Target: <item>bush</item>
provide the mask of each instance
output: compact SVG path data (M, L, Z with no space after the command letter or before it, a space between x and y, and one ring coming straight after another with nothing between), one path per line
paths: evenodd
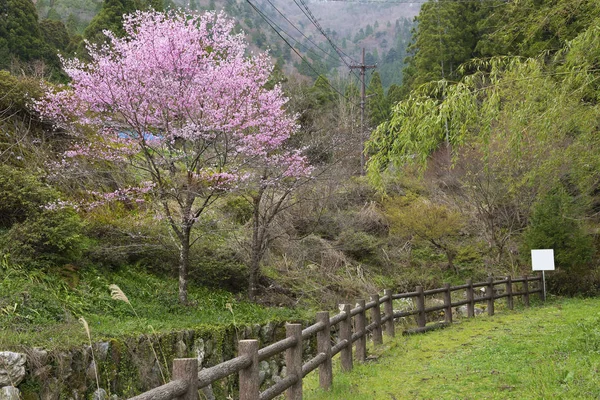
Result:
M20 169L0 166L0 249L3 253L11 255L14 262L35 268L46 267L73 262L79 259L85 244L85 240L82 234L82 224L80 218L72 209L47 207L58 200L58 193L51 188L42 183L39 177Z
M375 251L378 245L378 239L364 232L350 230L342 232L338 240L338 246L340 250L359 261L363 261L375 255Z
M45 210L35 215L29 216L25 221L13 225L0 239L0 246L4 252L10 254L13 260L30 268L40 268L66 264L78 261L82 254L85 243L85 239L82 233L82 225L79 217L72 209L61 209L57 210Z
M570 295L579 294L589 294L594 291L590 285L593 280L591 262L594 251L592 238L586 234L579 222L581 211L573 198L562 187L546 195L535 205L527 228L523 236L523 254L529 259L531 249L554 249L555 263L558 270L549 276L549 285L553 293Z

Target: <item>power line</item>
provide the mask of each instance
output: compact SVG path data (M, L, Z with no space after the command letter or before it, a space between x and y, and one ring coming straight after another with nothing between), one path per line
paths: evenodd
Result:
M281 34L275 27L276 24L271 22L271 20L257 7L249 0L246 0L247 2L262 18L275 32L294 52L301 60L305 62L308 67L318 76L323 75L317 71L289 42L288 40L284 38ZM344 98L347 97L342 93L329 82L329 79L324 81L337 93Z
M315 57L321 58L322 56L318 54L312 49L298 40L292 35L288 32L283 29L274 21L265 14L258 10L257 11L261 16L281 38L280 32L282 32L295 42L297 44L304 48L308 53L312 53ZM331 55L324 50L319 48L322 52L328 56ZM336 64L335 67L341 66L341 64ZM257 8L253 6L253 8Z
M342 61L350 69L350 65L345 61L344 56L350 59L355 62L358 62L349 56L340 49L327 34L318 21L304 0L299 0L302 6L298 3L298 0L294 0L295 3L299 8L317 29L326 39L339 56Z
M308 37L291 21L273 4L271 0L267 0L267 1L284 19L297 31L306 39L325 54L328 56L331 54L322 48Z

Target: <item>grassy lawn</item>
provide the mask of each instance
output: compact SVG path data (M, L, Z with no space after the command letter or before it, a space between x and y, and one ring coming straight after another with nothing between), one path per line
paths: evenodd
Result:
M510 312L504 310L492 317L482 316L475 319L463 319L447 329L409 337L397 336L393 341L384 336L384 345L371 351L378 359L355 367L351 373L343 374L335 364L333 390L326 393L318 389L318 379L315 373L309 374L304 383L305 399L369 399L589 399L600 398L600 379L597 372L600 367L600 299L569 299L550 301L544 306Z

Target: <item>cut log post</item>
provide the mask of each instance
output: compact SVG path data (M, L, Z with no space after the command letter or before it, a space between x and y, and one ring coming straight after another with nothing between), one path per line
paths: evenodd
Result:
M302 400L303 393L302 376L302 368L303 362L302 353L303 349L302 336L302 324L286 324L286 337L294 337L296 340L296 344L292 347L287 349L285 355L286 368L287 368L286 376L290 376L294 375L298 378L295 384L288 388L286 392L286 400Z
M346 318L340 322L340 329L339 334L340 340L347 340L347 346L341 350L340 356L341 366L342 371L348 372L352 370L353 366L352 351L352 321L351 312L352 306L349 304L343 304L342 311L346 314Z
M488 298L487 303L488 315L493 317L494 313L494 286L493 281L494 283L494 278L490 276L489 278L488 276L488 283L486 287L486 293Z
M528 279L529 279L528 275L525 275L524 278L523 285L524 291L523 300L526 307L529 307L530 305L529 294L529 288Z
M381 314L380 303L378 294L374 294L370 296L371 301L376 303L371 309L371 320L375 323L375 327L372 332L372 340L375 345L379 345L383 343L382 333L381 318Z
M333 378L332 373L332 357L330 333L330 323L329 312L318 312L316 320L324 324L325 328L321 330L317 333L317 352L325 354L325 360L319 367L319 377L320 387L324 390L329 390L331 387Z
M355 351L356 355L356 359L360 362L365 362L367 353L366 348L366 319L365 300L357 300L357 304L361 311L356 315L355 322L355 333L362 334L361 337L356 340Z
M512 284L512 279L510 275L506 277L507 282L506 283L507 303L507 305L508 309L513 310L514 306Z
M390 337L395 337L395 327L393 313L393 302L392 295L393 293L391 289L386 289L383 294L388 297L384 305L384 313L387 318L386 325L386 334Z
M417 323L418 327L425 327L426 323L425 304L425 300L423 287L421 286L417 286L416 288L416 292L418 293L416 298L418 314L417 315Z
M178 400L198 400L198 360L195 358L187 358L183 359L173 359L173 369L172 380L179 380L188 382L187 391L184 395L177 397Z
M467 305L468 317L474 317L475 313L475 308L474 293L473 284L471 279L467 279L467 284L468 286L466 292L467 300L469 301Z
M445 308L444 310L445 322L451 324L452 322L452 306L450 284L445 282L444 287L445 288L444 295L444 304Z
M246 368L239 371L239 400L254 400L259 399L260 394L259 389L260 384L258 355L259 343L257 340L241 340L239 343L239 354L247 356L251 359L251 364Z

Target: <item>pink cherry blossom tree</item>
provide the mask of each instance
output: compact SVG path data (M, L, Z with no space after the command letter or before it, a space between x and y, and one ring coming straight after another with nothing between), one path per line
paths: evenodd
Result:
M91 61L63 60L65 70L72 82L63 90L50 90L37 107L42 114L74 132L91 127L97 133L93 145L74 147L65 157L93 157L116 162L126 162L134 167L142 188L127 193L152 193L176 237L179 248L179 301L186 304L192 228L194 224L220 195L230 190L256 182L260 185L286 185L310 174L310 168L302 155L282 150L282 146L297 128L294 118L286 113L284 106L287 100L278 86L268 90L265 86L273 67L266 54L247 54L247 44L242 35L233 33L234 22L221 13L208 12L201 15L192 15L181 12L164 12L146 11L124 16L125 37L120 38L106 31L107 41L102 47L88 46ZM262 180L258 166L277 166L278 172ZM108 193L106 197L118 197L119 193Z

